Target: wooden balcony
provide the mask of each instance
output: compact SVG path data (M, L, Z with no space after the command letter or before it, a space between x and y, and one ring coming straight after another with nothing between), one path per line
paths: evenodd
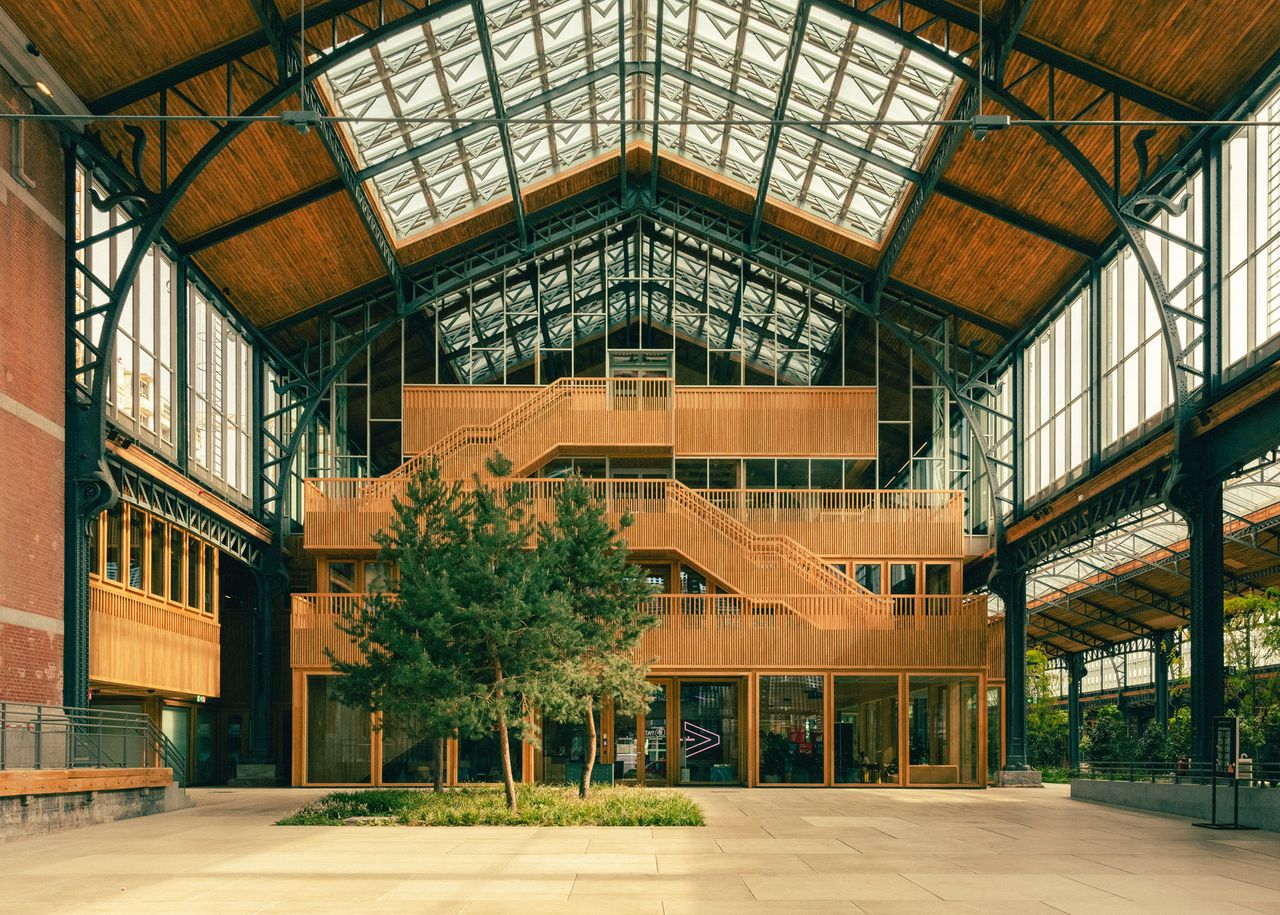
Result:
M590 453L606 447L614 453L660 448L685 456L786 456L872 458L877 452L877 397L875 388L801 388L673 387L668 379L563 379L545 387L432 385L404 387L404 450L408 456L456 447L450 437L465 429L470 437L500 424L501 449L517 463L556 450ZM664 426L654 411L674 411L674 425ZM465 468L464 477L480 463L476 460Z
M676 390L676 453L681 456L733 456L874 458L877 453L877 390L873 388L805 388L689 387Z
M220 626L216 620L200 613L174 607L160 600L95 580L90 580L90 677L91 683L187 695L219 696L220 666Z
M655 671L772 668L918 668L982 668L988 663L986 597L978 595L926 595L876 597L865 611L850 613L846 604L836 598L807 595L756 596L716 595L652 597L647 603L657 622L638 646L636 657L649 663ZM358 651L336 623L366 599L364 595L306 594L293 597L291 645L291 667L321 669L330 667L326 649L340 660L358 660Z
M678 554L726 587L740 593L844 595L855 606L870 594L792 538L782 535L757 533L693 490L674 480L608 480L588 482L615 526L628 514L633 522L623 533L632 551ZM390 523L393 497L403 497L408 484L405 477L386 477L377 479L308 480L305 488L306 542L307 548L347 552L373 549L373 533ZM510 483L529 488L533 517L542 522L554 518L554 499L564 481L538 479Z
M513 463L516 476L526 473L561 452L596 453L671 454L674 439L673 384L669 379L562 379L542 388L535 389L511 408L488 423L457 425L399 468L391 476L406 475L428 458L437 461L445 479L465 479L482 470L485 459L498 450ZM456 418L465 416L470 405L481 418L492 415L513 399L507 394L485 389L461 397L455 388L431 388L432 395L440 395L441 415ZM434 398L421 390L412 398L420 426L422 412L430 413ZM410 432L411 422L406 414L405 442L425 440L422 430ZM445 426L437 416L428 425L432 434ZM484 406L487 399L496 406Z
M709 555L708 550L741 550L753 538L782 550L782 541L792 541L810 563L820 556L841 557L953 559L963 556L963 496L957 491L769 490L691 490L672 480L634 481L593 481L600 498L612 502L611 515L629 509L638 523L625 533L631 549L671 551L683 555L710 574L742 591L752 590L739 573L725 567L738 561L734 556ZM324 551L367 551L374 548L373 534L390 522L392 496L404 497L406 478L311 479L305 483L306 548ZM530 481L541 499L550 500L559 481ZM759 590L775 593L808 589L774 584ZM540 517L550 518L549 505L540 505ZM675 512L667 520L655 516Z
M539 386L491 385L404 385L403 392L404 426L403 447L405 454L412 455L427 451L439 441L460 427L471 425L488 426L544 389Z
M812 552L827 557L861 557L891 559L937 559L962 557L964 549L964 516L963 493L956 491L896 490L763 490L719 489L698 491L707 501L757 533L790 537Z

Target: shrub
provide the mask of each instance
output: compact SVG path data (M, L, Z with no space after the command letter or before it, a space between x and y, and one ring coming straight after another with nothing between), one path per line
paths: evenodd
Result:
M599 787L586 799L579 798L575 789L548 785L519 785L517 810L508 808L502 787L470 787L451 789L441 793L420 789L369 789L357 791L333 792L278 821L278 825L340 825L350 817L386 817L401 825L420 826L526 825L555 826L699 826L705 824L699 807L688 797L674 790L634 787Z

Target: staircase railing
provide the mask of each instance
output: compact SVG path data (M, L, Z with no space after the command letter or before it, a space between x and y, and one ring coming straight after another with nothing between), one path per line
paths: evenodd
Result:
M171 768L176 785L185 785L187 776L185 755L146 714L99 708L84 708L0 702L0 769L93 768Z
M611 480L585 480L614 517L630 511L641 522L624 535L633 549L666 549L680 553L727 587L741 593L807 593L844 595L860 599L872 594L787 535L759 534L680 482L672 480ZM406 477L373 479L335 480L307 480L307 505L309 546L371 548L372 533L390 521L392 497L403 496L408 481ZM520 479L501 484L524 486L535 503L534 516L543 521L553 517L553 500L564 480Z
M553 382L488 425L469 425L458 427L426 451L407 460L383 479L409 476L430 461L435 459L445 479L461 479L481 470L479 459L487 455L470 455L467 461L456 460L467 448L483 446L490 452L499 451L512 462L517 475L529 469L531 464L562 443L566 430L558 423L550 421L553 416L577 408L585 410L590 406L609 412L662 412L671 416L665 442L670 445L674 419L674 389L672 379L591 379L565 378Z
M584 480L611 515L633 514L637 522L632 532L624 534L632 548L667 547L682 554L731 589L743 593L795 594L800 593L835 595L846 598L848 612L861 612L870 609L865 599L876 596L790 538L782 536L758 534L676 480ZM540 519L553 518L552 502L564 480L515 480L503 485L528 487L534 506L534 515ZM673 517L682 518L711 531L714 537L677 536L669 521ZM652 533L640 523L646 514L663 517ZM645 542L646 533L651 537L666 535L673 540L669 543ZM739 556L748 560L746 569L738 562Z

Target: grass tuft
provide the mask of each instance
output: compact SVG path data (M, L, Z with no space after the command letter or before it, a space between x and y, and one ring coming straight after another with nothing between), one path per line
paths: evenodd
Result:
M518 785L518 811L513 815L506 807L502 786L451 788L438 795L428 789L371 789L333 792L278 821L277 825L341 825L350 817L388 817L399 825L426 826L530 825L549 826L704 826L701 809L685 795L666 789L617 786L593 788L589 799L579 800L576 789L549 785Z

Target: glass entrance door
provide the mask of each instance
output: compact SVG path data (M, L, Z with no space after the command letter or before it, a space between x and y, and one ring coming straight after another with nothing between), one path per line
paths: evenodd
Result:
M740 766L739 685L736 681L716 682L682 681L679 685L679 784L735 784L741 781Z
M182 757L181 762L184 769L190 756L189 750L190 734L190 709L183 707L163 706L161 712L161 719L162 731L177 753ZM173 765L173 761L166 760L166 764Z
M614 715L612 723L614 753L613 760L615 782L645 783L664 786L668 780L667 750L668 716L668 686L666 682L651 683L654 693L647 711L639 716Z
M642 776L647 784L661 785L668 783L668 703L669 687L667 683L656 684L656 692L646 715L641 717L644 737L644 768Z

